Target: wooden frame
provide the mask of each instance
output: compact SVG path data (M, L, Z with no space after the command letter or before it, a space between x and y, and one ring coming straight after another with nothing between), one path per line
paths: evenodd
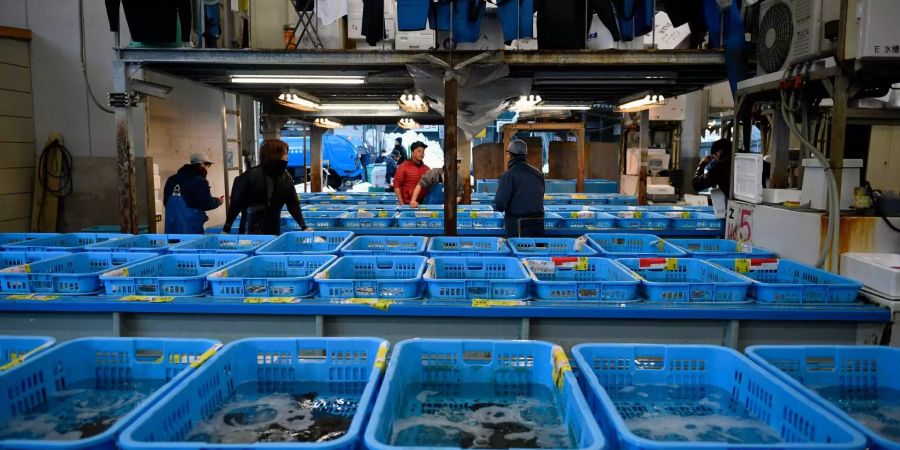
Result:
M507 124L502 127L503 135L504 161L504 165L508 164L509 160L509 155L506 151L513 136L519 131L573 131L576 135L577 157L578 157L576 185L576 192L583 193L584 189L586 158L586 149L585 126L584 122L561 122L559 123L525 123Z

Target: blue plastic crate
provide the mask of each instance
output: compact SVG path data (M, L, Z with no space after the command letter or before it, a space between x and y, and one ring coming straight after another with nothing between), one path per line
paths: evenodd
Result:
M443 216L443 211L435 210L417 210L415 211L402 211L397 214L396 219L397 226L400 228L416 229L427 228L443 228L444 221Z
M158 256L152 253L124 252L81 252L0 270L0 291L10 294L22 294L31 293L81 295L98 293L103 290L100 276L104 273L130 263Z
M511 254L505 238L495 237L460 237L438 236L430 239L428 243L426 252L430 256L507 256Z
M259 248L255 253L259 255L292 254L337 254L355 235L349 231L314 231L312 232L287 232Z
M423 256L343 256L314 276L319 288L320 296L333 299L364 298L407 299L416 299L422 296L424 285L422 279L427 259Z
M538 300L565 301L612 301L619 302L638 299L637 292L640 281L634 274L613 260L593 257L584 258L572 257L559 257L557 258L527 258L523 261L533 281L534 297Z
M0 246L37 239L60 235L57 233L0 233Z
M868 427L841 408L840 404L864 409L858 412L865 415L864 408L876 406L880 389L885 388L900 392L900 349L881 346L839 346L827 345L793 346L752 346L745 349L749 358L771 373L862 433L868 440L869 448L875 450L900 449L900 440L887 438Z
M399 450L405 448L432 448L425 443L419 446L404 447L392 445L391 436L400 417L434 413L438 409L471 410L479 400L442 401L438 404L410 401L404 398L409 385L424 385L436 394L452 395L458 393L460 397L471 394L465 391L466 385L477 384L487 386L484 403L489 405L492 398L508 398L515 395L530 396L538 387L553 396L562 413L561 424L568 430L573 442L573 450L600 450L606 448L606 442L583 396L562 348L549 343L534 341L509 341L414 339L401 342L395 346L385 377L365 433L365 447L374 450ZM439 447L454 450L460 447Z
M637 450L724 449L822 449L861 450L865 444L864 438L849 426L737 352L723 347L695 345L583 344L574 347L572 352L582 375L589 403L605 434L617 438L619 448ZM724 436L718 440L704 442L698 441L652 440L639 436L629 429L626 421L642 417L648 422L659 412L667 413L687 422L688 418L719 414L748 416L761 422L783 442L768 444L742 444L738 442L726 442ZM645 400L635 400L633 390L658 387L672 394L652 404ZM729 398L716 401L706 399L709 386L726 392ZM663 427L672 417L663 416L658 426Z
M205 233L205 234L210 235L223 234L223 232L224 224L220 224L213 226L209 226L204 229Z
M430 299L512 299L516 300L528 298L530 279L520 260L516 258L508 257L483 256L478 257L442 256L430 259L424 278Z
M0 423L8 425L19 417L40 411L53 398L64 392L84 387L105 391L131 391L136 383L140 383L147 395L103 432L83 439L62 440L9 439L0 441L2 449L115 449L117 435L164 395L180 383L217 350L220 344L216 341L199 339L109 338L75 339L55 346L0 376L0 391L6 393L10 407L0 408Z
M562 220L562 216L556 212L545 211L544 216L544 229L551 229L558 228L561 220Z
M118 234L121 229L121 225L96 225L94 226L86 227L80 230L81 232L90 233L109 233ZM142 224L138 226L137 234L147 234L149 231L148 225Z
M498 186L499 180L495 179L477 179L476 182L476 189L477 193L484 194L490 194L492 198L496 191Z
M117 239L109 240L86 246L84 250L91 251L100 251L113 252L122 251L141 252L163 254L167 253L170 247L181 243L202 238L204 235L196 234L143 234Z
M326 212L333 211L348 212L352 207L345 205L315 205L307 204L309 205L304 205L301 209L305 216L307 212ZM305 201L309 200L307 198L308 194L304 194L303 199Z
M421 255L425 253L428 238L423 236L357 236L341 249L341 254L349 256L364 255Z
M746 279L702 260L685 258L628 258L616 260L642 278L641 288L644 295L649 301L658 302L746 302L747 293L751 283Z
M206 293L209 287L207 276L215 271L246 258L245 254L204 254L184 253L182 254L170 254L131 264L106 273L100 277L103 282L107 295L154 295L177 296L197 296Z
M169 449L188 450L236 448L247 449L264 448L327 450L351 450L359 448L366 416L371 410L385 363L388 346L386 341L374 338L254 338L232 342L160 400L121 434L119 446L126 450ZM340 400L328 412L338 416L351 418L347 432L341 437L323 442L282 442L234 444L219 444L200 441L190 442L186 440L197 424L211 417L244 386L252 386L261 394L278 394L301 395L288 389L302 385L327 386L328 392L318 393L321 397L334 396Z
M235 253L252 254L267 243L275 239L275 236L267 235L231 235L222 234L220 235L209 235L199 239L186 242L170 247L170 252L175 253Z
M642 210L620 210L607 212L616 218L616 227L623 229L667 229L671 220L667 217L659 214Z
M748 242L740 242L724 239L669 239L667 242L686 252L692 257L700 259L720 259L743 258L770 258L776 256L773 252L754 246Z
M758 302L771 303L852 303L856 300L862 284L854 280L827 272L816 268L785 259L763 258L752 258L748 259L710 259L709 262L738 274L743 278L752 281L753 287L751 291Z
M459 229L502 229L504 226L504 221L503 214L491 211L459 211L457 214L457 225Z
M13 251L7 251L5 252L0 252L0 269L6 269L6 268L35 262L56 257L69 255L69 252L43 252L39 251L35 252Z
M84 251L86 246L108 240L131 236L130 234L108 233L70 233L68 234L54 235L36 239L9 244L3 246L6 250L21 251L64 251L73 252Z
M616 194L612 194L604 196L608 205L638 205L637 199L635 196Z
M654 235L644 234L612 233L589 233L585 235L592 247L599 251L601 255L612 258L678 257L688 257L687 253L668 242Z
M335 260L337 256L324 254L314 255L296 255L272 255L256 256L239 262L227 268L216 271L208 276L213 296L232 297L307 297L313 295L316 286L313 277L322 269Z
M574 206L581 205L586 206L603 205L607 204L608 200L608 196L601 194L581 193L579 194L570 194L569 203Z
M586 241L581 239L569 238L511 238L507 241L515 256L521 257L538 256L579 256L584 257L597 255L597 251L589 246Z
M304 211L303 215L306 226L318 229L337 228L339 225L339 218L347 211ZM282 228L290 227L293 228L298 227L292 216L287 220L282 217Z
M393 211L373 209L371 210L357 210L345 213L339 219L339 225L344 228L390 228L394 223L396 214Z
M670 219L670 228L676 230L718 229L721 229L724 222L724 219L717 219L714 215L710 214L692 211L661 211L655 212Z
M23 363L28 359L51 347L55 343L55 339L51 337L35 336L8 336L0 335L0 373L11 369Z
M571 205L571 196L564 194L559 194L545 193L544 198L544 206L561 205Z
M616 228L617 222L617 218L607 213L595 211L583 211L558 212L562 216L558 223L557 228L584 230L592 230L611 229Z

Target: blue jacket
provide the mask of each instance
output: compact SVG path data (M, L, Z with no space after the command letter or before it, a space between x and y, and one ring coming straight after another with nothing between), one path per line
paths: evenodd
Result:
M545 190L545 182L543 174L539 170L529 165L523 158L515 158L510 161L507 171L500 177L494 201L494 207L496 211L504 213L508 216L525 217L542 216L544 211L543 204Z
M198 209L202 211L208 211L217 208L220 204L219 199L211 195L210 185L204 176L195 168L191 164L186 164L179 169L177 173L168 178L164 187L164 195L163 204L166 205L173 192L175 186L180 184L180 192L188 207Z

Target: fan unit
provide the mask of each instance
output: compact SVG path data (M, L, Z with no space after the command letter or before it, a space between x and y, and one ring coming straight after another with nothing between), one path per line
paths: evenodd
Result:
M785 70L789 64L816 58L832 48L831 42L824 37L824 22L839 19L839 10L840 0L764 0L760 6L760 15L757 39L758 59L758 74L777 72Z

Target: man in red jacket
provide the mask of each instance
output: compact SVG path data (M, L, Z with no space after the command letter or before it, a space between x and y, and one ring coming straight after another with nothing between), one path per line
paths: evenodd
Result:
M409 204L412 199L413 193L421 178L430 168L423 163L426 145L420 141L416 141L410 146L411 152L411 158L399 165L394 176L394 190L398 200L399 204ZM425 192L421 192L417 201L420 202L423 200Z

